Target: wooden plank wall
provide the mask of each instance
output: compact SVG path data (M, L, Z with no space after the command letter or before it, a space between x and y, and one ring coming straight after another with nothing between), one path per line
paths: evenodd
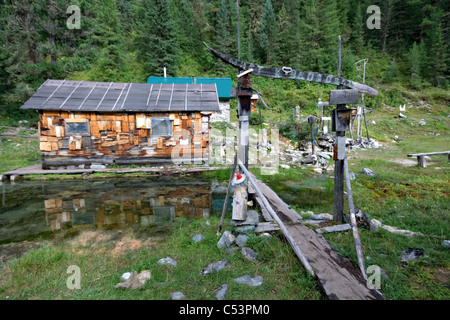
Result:
M175 113L109 113L50 111L41 111L40 116L40 147L44 161L52 158L59 158L84 157L88 159L96 158L96 162L101 162L101 157L126 158L161 158L170 159L174 148L174 153L180 156L186 156L190 151L191 157L209 158L210 134L210 114L203 114L199 112ZM151 121L152 117L168 117L172 122L172 137L152 137ZM66 124L73 122L85 122L89 122L89 133L81 134L68 134Z

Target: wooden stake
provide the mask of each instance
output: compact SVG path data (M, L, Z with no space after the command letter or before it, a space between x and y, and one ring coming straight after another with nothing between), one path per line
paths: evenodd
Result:
M217 236L220 236L227 208L231 184L236 170L237 162L237 154L236 152L234 159L234 161L231 172L228 186L226 196L224 202L221 218L221 219L218 230L217 231Z
M346 158L345 156L344 163L345 179L346 181L348 201L349 205L351 225L355 244L356 251L358 259L358 263L363 276L366 281L367 277L365 270L364 258L362 250L361 242L356 222L356 218L351 186L350 181L347 156Z
M256 192L262 201L263 201L264 205L271 215L272 217L277 223L288 241L289 242L303 265L311 275L311 276L315 277L315 274L311 266L301 250L288 230L271 206L264 195L259 188L251 176L250 172L247 169L243 163L239 159L239 165L241 169L246 175L253 187Z

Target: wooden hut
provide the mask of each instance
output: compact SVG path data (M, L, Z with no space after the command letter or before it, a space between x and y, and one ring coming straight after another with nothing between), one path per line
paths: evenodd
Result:
M39 112L40 120L38 126L43 169L64 166L73 166L87 168L93 165L106 165L115 164L124 165L168 162L177 163L203 163L208 161L210 153L210 115L220 111L217 90L215 84L161 84L98 82L55 80L47 80L21 108L26 109L35 109Z

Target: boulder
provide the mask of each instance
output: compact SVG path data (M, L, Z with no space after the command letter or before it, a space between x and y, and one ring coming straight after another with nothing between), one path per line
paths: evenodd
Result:
M239 234L236 238L236 244L240 247L245 247L246 244L249 238L247 235L243 234Z

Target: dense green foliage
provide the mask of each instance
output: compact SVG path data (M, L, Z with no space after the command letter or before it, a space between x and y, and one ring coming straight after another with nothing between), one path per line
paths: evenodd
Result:
M131 1L123 0L0 0L0 106L19 107L47 78L101 81L145 82L148 76L162 76L162 65L166 63L168 76L234 76L235 71L210 55L202 44L202 40L231 56L238 57L237 24L237 0L135 0ZM289 0L240 0L239 5L240 37L240 59L261 64L291 67L307 71L320 71L336 74L337 58L336 52L338 36L342 37L343 51L342 76L362 82L362 72L355 69L355 61L368 58L366 82L380 90L383 84L399 83L404 87L415 89L432 86L447 88L449 76L448 65L450 32L448 14L450 7L449 1L413 0L303 0L299 1ZM295 94L299 89L309 94L306 83L285 83L261 80L259 89L263 92L276 110L283 110L286 104L308 106L306 99ZM381 13L380 29L369 29L366 23L374 13L367 10L370 5L378 5ZM68 28L75 12L67 9L74 4L80 8L80 28ZM314 94L311 98L315 101L322 87L313 85ZM281 93L290 101L273 98Z

